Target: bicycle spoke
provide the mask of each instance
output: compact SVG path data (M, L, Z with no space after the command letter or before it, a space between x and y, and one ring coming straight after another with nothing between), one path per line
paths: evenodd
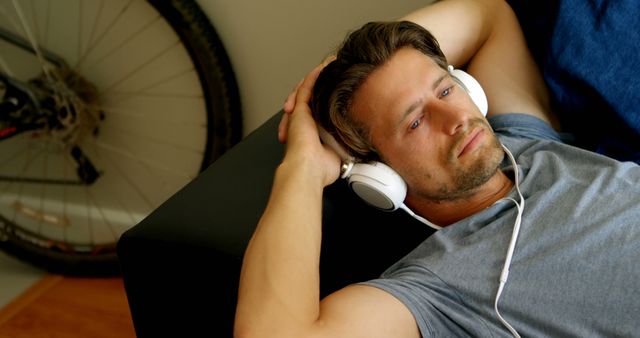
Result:
M159 53L147 60L139 67L127 73L114 83L110 84L107 88L101 90L101 93L106 94L110 92L114 88L142 70L144 66L149 64L163 56L164 54L169 52L173 48L180 46L180 42L178 39L174 44L167 47Z
M40 215L44 215L45 211L44 203L45 201L45 195L46 185L42 184L44 185L40 185ZM48 176L48 169L47 171L48 163L48 152L47 152L49 145L45 143L45 148L43 156L44 156L43 174L43 178L46 180ZM36 233L41 234L42 232L43 217L39 217L37 229Z
M0 6L0 14L13 28L15 32L19 34L22 30L20 24L14 20L14 16L8 13L5 7ZM5 73L11 77L15 77L15 73L11 69L8 64L4 59L0 53L0 65Z
M98 64L118 51L124 46L139 35L141 34L151 27L154 23L158 22L162 17L158 16L156 18L143 26L139 30L135 32L131 35L126 38L117 45L113 46L112 49L107 52L102 56L96 60L94 60L92 64L85 66L85 68L90 68L97 64ZM83 66L80 63L77 67Z
M85 186L84 185L83 189L85 193L87 203L88 213L89 214L88 218L89 222L87 223L89 235L89 241L85 244L92 245L98 244L95 237L95 229L92 214L92 210L91 206L94 205L96 210L104 223L109 229L114 239L118 238L115 236L116 232L108 218L105 214L104 210L98 203L96 198L91 191L91 187ZM69 162L73 161L71 158L67 157L66 158Z
M65 218L69 220L70 226L64 228L64 237L67 242L73 241L87 243L86 237L90 237L88 233L83 233L86 224L93 224L93 220L82 216L90 217L87 209L88 199L84 190L89 186L73 186L61 185L63 203L62 212ZM72 175L76 175L76 162L69 153L65 153L61 160L62 170L65 176Z
M94 218L92 216L93 210L92 205L95 205L95 208L106 222L106 219L102 213L101 210L97 204L96 204L91 195L88 188L85 188L86 201L88 201L87 206L88 206L89 214L89 220L90 220L87 225L87 229L89 234L89 239L88 243L93 244L95 243L95 240L93 231L94 227L92 222Z
M114 161L112 157L108 155L104 155L110 163L112 168L116 169L117 174L121 177L132 187L142 200L146 203L150 210L152 210L156 204L151 201L148 196L144 194L142 189L127 175L124 172L117 163L117 161ZM125 209L131 218L132 224L136 224L140 220L135 217L133 213L123 204L121 199L116 196L116 198L124 209ZM116 195L112 191L112 195Z
M93 227L93 223L92 210L91 201L89 198L88 189L84 189L85 195L85 200L87 201L86 205L87 215L87 228L89 232L89 235L90 243L94 243L92 231Z
M30 165L32 160L31 156L30 158L31 152L31 144L28 144L25 164L23 168L22 172L26 172ZM18 190L17 198L16 199L16 203L20 203L22 197L22 192L24 185L24 183L19 183ZM12 221L15 223L15 222L17 215L18 210L16 209L15 208Z
M200 148L196 148L184 145L169 142L163 139L137 133L123 128L115 127L111 127L111 130L119 133L128 135L138 139L140 139L160 145L166 146L187 153L187 152L193 154L200 156L204 155L204 151ZM194 130L203 127L200 125L192 125ZM184 177L190 177L184 174L183 174Z
M103 208L97 203L96 199L93 195L88 187L86 188L85 188L89 198L89 201L95 205L103 220L112 234L113 241L116 241L119 237L118 232L115 230L108 217L105 216ZM92 236L92 240L91 244L97 244L97 242L94 237L93 239L94 231L95 229L91 228Z
M120 104L131 100L137 98L145 98L168 99L195 99L204 101L203 95L172 93L173 94L161 93L157 93L137 91L133 92L117 91L119 92L111 91L110 96L113 100L117 100ZM110 113L114 112L122 114L122 109L114 108L108 106L102 105L91 105L90 108L98 110L109 110L109 114ZM130 111L134 112L137 110L132 110Z
M26 217L31 220L34 224L33 232L39 234L42 232L42 221L45 219L52 219L46 216L44 209L44 185L40 185L40 197L39 204L37 200L38 198L37 186L23 182L20 182L18 186L18 193L13 204L14 204L15 209L13 221L15 223L19 212L24 217ZM43 172L47 172L46 165L48 154L45 148L34 153L28 149L27 159L24 166L23 173L29 173L32 167L36 171L33 165L44 158Z
M90 39L88 46L81 56L77 63L73 68L76 70L80 68L82 64L86 59L88 55L96 45L98 45L111 30L115 27L117 23L129 9L134 0L130 0L120 11L113 19L112 21L107 24L107 28L97 37L95 41ZM100 11L102 11L103 3L101 3ZM97 19L95 25L99 24ZM93 29L92 31L92 37L93 35Z
M16 152L10 155L1 161L0 162L0 168L8 166L9 164L13 164L18 157L28 148L28 144L23 146L25 147L16 149ZM5 193L11 185L15 183L14 181L7 181L4 185L4 187L0 188L0 193Z
M95 141L94 144L100 147L115 153L117 153L137 162L159 169L190 180L194 178L194 176L177 171L157 161L145 159L120 149L116 147L103 142L99 142Z
M154 93L146 93L133 96L128 96L122 100L120 96L113 93L99 104L91 106L95 110L104 111L106 119L103 123L110 126L113 120L108 117L114 115L130 118L143 118L149 121L157 121L161 123L174 125L184 123L185 126L202 126L206 125L205 115L206 104L205 100L201 95ZM197 112L201 112L201 114L185 114L184 111Z
M78 15L78 21L76 30L77 32L77 43L76 41L77 47L76 60L79 60L81 56L82 50L82 38L84 30L82 24L84 16L84 8L83 4L86 2L82 1L79 1L79 11L80 15Z
M37 215L40 219L38 229L36 233L45 238L61 241L66 239L65 232L73 226L65 211L66 206L64 204L66 201L65 193L66 185L49 185L41 184L40 201L40 209ZM61 159L64 164L64 154L57 155L47 143L47 148L44 155L44 161L42 162L43 172L43 178L47 178L59 176L65 177L64 173L59 172L59 164Z
M17 2L17 0L13 0L14 8L17 14L25 34L27 38L31 44L46 76L49 81L53 83L54 82L53 77L49 68L43 56L39 45L36 40L35 36L33 34L31 29L28 24L23 12L20 6Z
M182 72L170 75L146 86L133 91L124 92L112 90L109 94L111 95L115 95L118 97L118 101L122 103L122 102L130 99L136 96L154 96L161 97L184 98L203 98L201 94L172 93L167 94L167 93L158 94L150 92L154 89L162 85L170 83L175 80L189 74L194 73L194 68L190 68ZM102 95L105 93L101 92L99 93Z
M183 127L194 128L194 130L204 129L207 127L202 122L196 121L186 121L173 117L169 118L168 116L155 116L152 114L146 114L137 110L121 109L103 106L99 106L101 110L108 114L111 117L116 116L120 118L139 120L142 122L153 120L156 124ZM119 128L112 125L108 125L110 129L113 128ZM162 140L158 139L158 142L167 142Z
M16 149L16 151L0 161L0 168L2 168L14 163L15 163L15 159L19 157L26 147L28 147L28 144L21 148Z
M8 13L8 12L6 8L0 6L0 13L4 19L8 21L9 23L13 28L16 33L24 32L21 28L20 24L16 21L14 19L15 15Z
M69 217L67 207L67 189L66 185L63 185L62 190L63 188L63 195L62 199L63 209L63 217L67 219L69 219ZM69 170L68 162L64 158L67 154L63 155L62 166L63 177L68 177ZM65 242L68 241L68 233L69 227L63 227L63 239Z
M74 66L74 69L78 69L79 65L79 64L83 58L83 54L82 53L87 53L90 49L89 45L90 46L95 36L95 34L99 20L99 18L102 18L102 13L104 6L105 2L104 0L100 0L100 4L97 12L95 17L96 17L91 28L91 33L90 31L89 37L86 48L83 48L83 45L80 45L79 51L81 52L77 62ZM82 18L85 15L81 15Z
M34 28L36 41L43 41L43 45L45 45L44 42L44 38L42 34L42 30L39 28L38 21L36 17L36 7L34 4L34 0L30 0L29 3L30 7L30 11L32 14L30 17ZM46 3L46 12L48 13L48 9L50 4L48 0ZM45 26L46 28L48 24L48 20L47 18L47 20Z

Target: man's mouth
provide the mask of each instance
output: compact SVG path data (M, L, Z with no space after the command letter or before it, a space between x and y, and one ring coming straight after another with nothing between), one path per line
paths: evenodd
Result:
M461 146L457 156L459 158L469 153L477 148L481 143L484 138L485 134L484 129L480 127L473 129L469 134L461 143Z

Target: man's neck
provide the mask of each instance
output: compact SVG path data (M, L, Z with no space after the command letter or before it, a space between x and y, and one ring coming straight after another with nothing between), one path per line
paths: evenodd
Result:
M483 210L492 205L497 201L505 197L510 191L515 183L502 171L498 169L498 172L468 197L449 201L436 201L424 199L408 197L406 202L409 207L416 213L436 224L443 227L454 223Z

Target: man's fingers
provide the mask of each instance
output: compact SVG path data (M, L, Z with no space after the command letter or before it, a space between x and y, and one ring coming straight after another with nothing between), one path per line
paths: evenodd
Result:
M335 54L332 54L325 58L321 64L321 68L327 67L326 66L337 58Z
M304 79L301 79L296 85L293 90L288 96L285 101L283 107L283 109L286 114L290 114L292 113L295 106L295 100L297 92L301 85Z
M291 114L295 108L296 98L299 90L301 86L305 79L303 79L297 83L293 90L287 97L283 105L283 109L286 114ZM330 55L323 60L320 64L313 69L310 73L315 73L318 69L318 73L331 62L336 59L336 55ZM317 79L317 74L316 77ZM315 84L315 79L314 82Z
M287 139L287 132L288 126L289 114L285 113L282 117L278 127L278 141L283 144L286 143Z
M278 140L282 143L286 143L288 138L288 132L289 122L291 119L295 119L300 115L309 115L304 118L309 118L311 117L309 105L308 104L312 94L313 86L322 68L318 66L307 75L296 87L295 92L291 93L288 98L283 109L285 113L282 118L278 127ZM295 111L301 111L296 114Z
M319 65L310 72L304 79L301 84L296 93L296 104L308 104L311 98L312 94L313 87L324 65Z

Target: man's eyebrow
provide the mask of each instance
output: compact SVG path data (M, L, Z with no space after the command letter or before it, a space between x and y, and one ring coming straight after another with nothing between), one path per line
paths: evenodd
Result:
M423 100L421 99L411 104L403 113L397 124L399 126L406 118L409 115L415 110L415 108L421 104ZM444 79L448 77L449 73L445 71L445 73L433 82L431 87L433 91L434 90L439 86Z

